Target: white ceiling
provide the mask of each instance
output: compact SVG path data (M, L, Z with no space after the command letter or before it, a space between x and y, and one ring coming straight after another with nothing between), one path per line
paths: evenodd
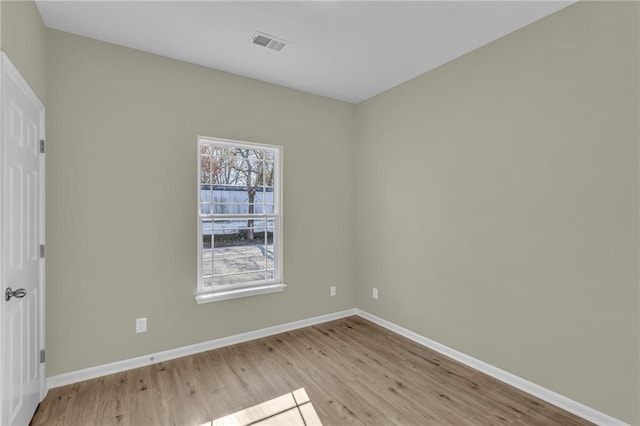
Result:
M49 27L304 91L353 103L365 100L561 9L573 1L315 1L257 2L235 1L70 1L36 0L45 25ZM253 45L250 40L257 30L291 42L279 52Z

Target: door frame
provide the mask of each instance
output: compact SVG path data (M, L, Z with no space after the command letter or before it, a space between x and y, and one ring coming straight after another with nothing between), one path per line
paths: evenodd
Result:
M0 225L4 219L4 197L2 193L4 186L3 180L4 172L3 158L5 154L4 121L3 101L2 97L6 76L15 81L30 101L37 105L40 113L39 128L39 140L45 140L45 107L36 94L11 61L4 51L0 51ZM46 286L46 264L45 257L40 257L39 264L39 297L38 304L39 350L44 350L46 342L45 324ZM45 244L46 230L46 203L45 153L41 153L39 158L40 178L38 191L39 207L38 217L39 229L39 238L40 244ZM46 395L47 391L45 361L39 364L40 372L40 402ZM4 283L4 272L0 264L0 282ZM2 320L4 300L0 304L0 322ZM3 329L0 323L0 343L3 338ZM4 256L2 244L0 244L0 258ZM0 226L0 241L3 241L2 226ZM2 354L0 350L0 363L2 363ZM0 401L2 395L0 389ZM4 289L4 285L0 288ZM4 297L3 293L0 297Z

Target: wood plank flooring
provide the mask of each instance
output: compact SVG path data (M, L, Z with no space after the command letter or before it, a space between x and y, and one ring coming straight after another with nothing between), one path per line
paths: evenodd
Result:
M301 388L305 389L323 425L584 425L591 423L456 362L359 317L350 317L277 335L50 390L32 420L33 425L200 425Z

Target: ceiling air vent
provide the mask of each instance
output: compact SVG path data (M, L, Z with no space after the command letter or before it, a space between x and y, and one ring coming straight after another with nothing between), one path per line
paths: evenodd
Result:
M252 38L252 43L264 47L274 50L279 51L288 43L282 39L278 39L274 37L260 32L256 32Z

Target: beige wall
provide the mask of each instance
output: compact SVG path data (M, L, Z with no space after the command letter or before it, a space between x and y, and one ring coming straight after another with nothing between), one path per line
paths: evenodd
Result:
M639 207L639 4L582 2L575 5L357 106L357 125L357 306L367 311L628 422L639 424ZM372 286L380 289L380 300L371 300Z
M49 29L48 36L48 167L47 374L52 375L354 307L354 114L355 106L348 104ZM288 287L284 292L196 306L196 135L284 145L284 276ZM148 316L149 330L146 334L134 334L135 317ZM337 285L338 297L329 297L329 285Z
M44 104L46 100L45 82L46 78L45 54L46 44L46 30L39 13L33 1L10 1L2 0L0 4L0 30L1 50L4 51Z

